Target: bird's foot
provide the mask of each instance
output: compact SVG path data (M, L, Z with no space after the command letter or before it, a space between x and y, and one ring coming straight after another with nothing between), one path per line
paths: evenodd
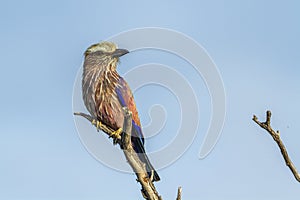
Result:
M119 129L111 133L111 137L118 139L121 138L121 134L123 131L122 127L121 129L120 127Z
M92 122L93 125L96 126L97 131L99 132L100 128L101 128L102 124L101 122L95 119L93 119Z
M122 127L121 129L120 127L119 129L111 133L110 137L114 138L113 139L113 143L114 145L118 143L119 143L120 139L121 137L122 139L121 135L123 131Z

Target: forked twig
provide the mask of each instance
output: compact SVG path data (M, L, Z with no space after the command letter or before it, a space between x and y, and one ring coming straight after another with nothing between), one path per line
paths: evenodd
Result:
M280 137L280 133L277 129L276 133L272 128L270 124L271 124L271 111L267 111L266 114L266 120L267 121L263 122L258 121L258 118L254 115L252 119L255 122L262 128L266 130L273 138L276 142L279 148L287 166L289 167L293 174L295 178L299 183L300 181L300 174L298 173L296 168L293 163L289 157L288 153Z

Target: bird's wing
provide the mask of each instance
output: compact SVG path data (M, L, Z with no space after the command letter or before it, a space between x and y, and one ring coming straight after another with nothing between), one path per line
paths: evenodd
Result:
M153 176L153 181L159 181L160 177L159 176L150 162L150 161L146 154L144 147L144 138L142 133L140 121L136 107L132 93L128 85L124 79L120 77L119 84L117 88L116 87L116 92L120 103L123 107L127 107L132 113L132 125L131 141L134 149L138 154L138 156L143 163L145 163L147 172L149 177Z
M141 125L137 110L135 103L134 98L130 89L126 81L121 77L120 76L118 87L117 85L116 91L119 101L122 106L123 107L127 107L132 113L132 118L133 124L132 122L133 127L132 128L134 129L133 133L137 135L135 137L141 138L140 139L143 145L144 143L144 137L141 129Z

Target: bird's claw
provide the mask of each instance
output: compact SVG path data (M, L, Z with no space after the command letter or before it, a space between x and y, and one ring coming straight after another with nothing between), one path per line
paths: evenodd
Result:
M120 138L121 136L121 132L122 134L123 130L124 129L120 128L119 129L111 133L111 137L116 138Z
M97 131L99 132L100 128L101 128L102 124L101 122L95 119L93 119L92 122L92 124L96 126Z

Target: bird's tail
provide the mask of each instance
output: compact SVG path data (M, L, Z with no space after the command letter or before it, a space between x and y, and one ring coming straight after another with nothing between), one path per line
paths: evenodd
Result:
M152 165L145 151L144 146L139 138L133 136L132 138L131 138L134 150L138 153L139 159L144 163L145 163L146 168L148 175L149 178L153 176L152 181L159 181L160 179L159 175L158 174Z
M148 175L148 177L153 177L152 181L159 181L160 179L159 175L158 174L150 162L148 157L147 155L143 153L144 154L139 154L140 159L146 164L146 168ZM143 158L140 157L142 156Z

